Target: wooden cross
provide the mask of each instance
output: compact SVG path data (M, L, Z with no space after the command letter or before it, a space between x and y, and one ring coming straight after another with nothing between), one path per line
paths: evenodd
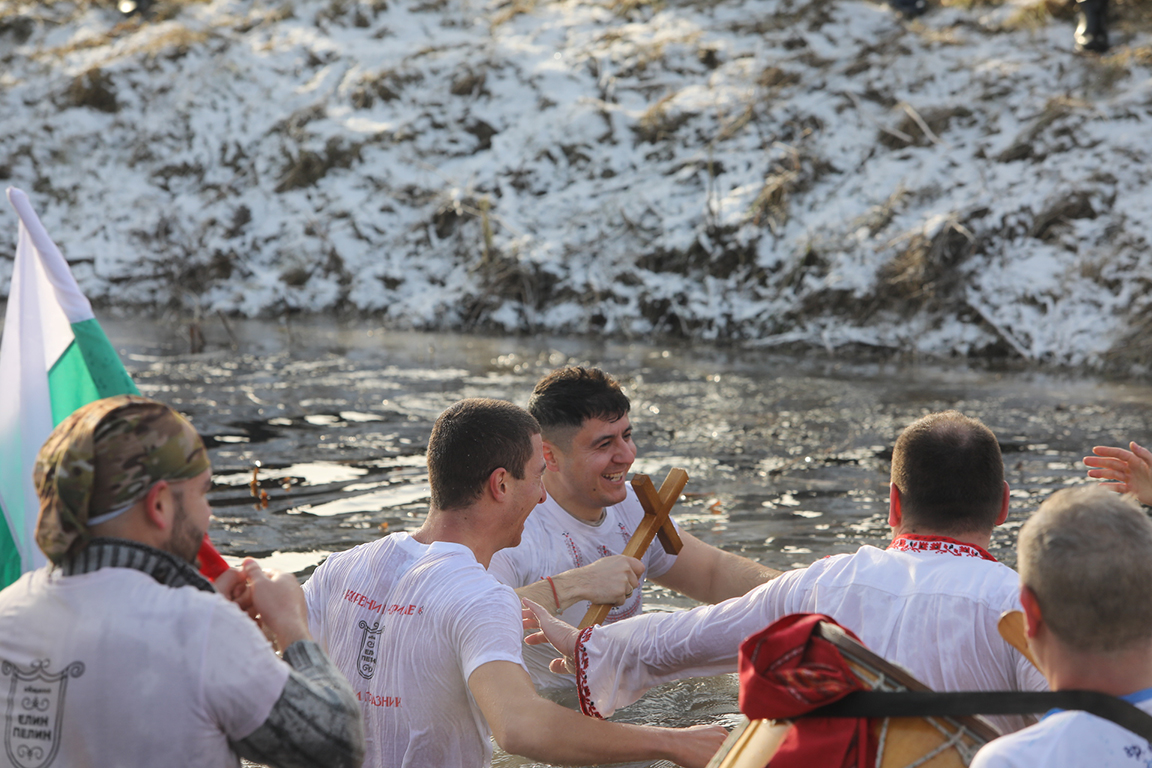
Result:
M689 479L686 470L679 468L671 468L658 493L650 478L643 474L635 474L631 482L645 513L625 548L622 555L641 559L654 538L658 536L665 551L671 554L678 554L682 547L682 542L669 515ZM592 604L578 627L582 629L592 625L602 623L613 606L605 604Z

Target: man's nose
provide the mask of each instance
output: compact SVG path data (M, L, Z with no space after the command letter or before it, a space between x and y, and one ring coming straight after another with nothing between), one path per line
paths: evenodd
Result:
M616 450L613 458L616 463L623 464L631 464L634 460L636 456L636 450L635 446L631 441L625 440L618 440L616 443Z

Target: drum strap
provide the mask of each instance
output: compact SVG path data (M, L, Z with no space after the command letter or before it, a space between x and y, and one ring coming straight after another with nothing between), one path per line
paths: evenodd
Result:
M863 718L992 715L1043 713L1052 709L1081 710L1110 721L1152 742L1152 715L1121 699L1100 692L1084 690L1066 690L1054 692L983 691L979 692L896 692L866 691L854 692L835 702L809 712L808 717L840 717Z

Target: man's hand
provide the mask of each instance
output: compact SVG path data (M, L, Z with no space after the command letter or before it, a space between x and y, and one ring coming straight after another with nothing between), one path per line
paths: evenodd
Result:
M552 578L574 592L573 602L588 600L593 604L622 605L639 585L639 580L645 569L644 564L638 559L621 555L612 555L598 560L584 567L567 571Z
M525 638L525 643L533 645L550 643L563 654L563 658L553 659L550 663L550 671L560 674L574 674L575 670L572 661L575 652L576 642L581 631L554 616L541 606L530 600L522 599L523 609L523 628L539 630Z
M1095 456L1084 457L1083 463L1092 468L1087 473L1089 477L1113 481L1101 483L1102 487L1121 493L1134 493L1142 504L1152 506L1152 452L1132 441L1129 450L1117 447L1097 446L1092 449Z
M214 582L217 592L229 600L236 603L245 612L249 611L252 599L246 575L236 567L231 567L226 571L219 575Z
M587 600L595 604L622 605L638 586L645 567L641 560L621 555L614 555L599 559L589 565L553 575L551 584L543 580L516 589L517 595L523 599L529 599L557 614L562 612L577 602Z
M672 761L678 765L688 768L698 766L705 768L728 736L727 730L720 725L700 725L682 729L670 729L666 736L673 742L670 746L673 753Z
M298 640L312 640L308 627L306 600L302 589L293 574L273 570L265 572L253 558L247 558L243 562L240 569L246 578L250 599L248 612L271 638L278 649L282 650Z

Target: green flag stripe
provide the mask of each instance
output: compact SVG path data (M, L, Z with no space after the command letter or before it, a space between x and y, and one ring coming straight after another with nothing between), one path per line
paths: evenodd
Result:
M21 557L11 533L9 525L6 520L0 520L0 588L16 581L21 576Z
M71 326L89 373L97 391L97 399L123 394L140 394L137 387L123 365L115 349L96 320L92 319L76 323Z
M95 400L119 394L139 394L138 390L120 361L118 355L96 320L92 319L73 324L72 329L75 339L51 368L48 377L53 423L58 424L79 407Z
M80 406L99 398L96 387L86 366L80 347L74 339L50 370L48 376L53 425L57 425Z

